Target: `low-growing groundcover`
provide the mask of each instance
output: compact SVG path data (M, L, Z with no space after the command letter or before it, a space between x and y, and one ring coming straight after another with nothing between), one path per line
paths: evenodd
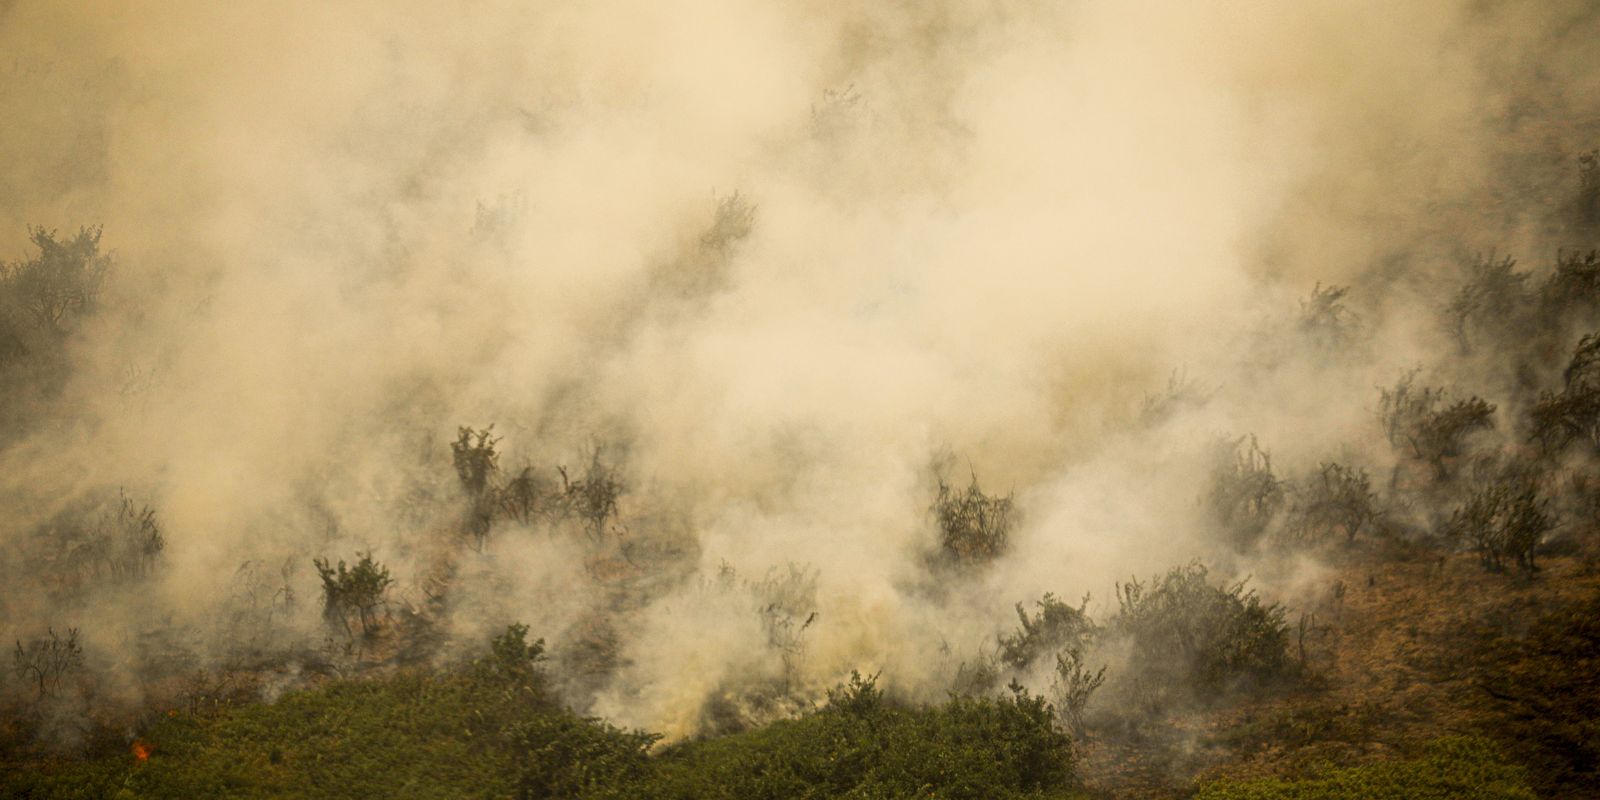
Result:
M1508 762L1494 743L1479 737L1452 737L1434 741L1416 758L1387 761L1358 767L1331 768L1311 776L1294 779L1269 778L1239 782L1216 782L1202 787L1195 800L1533 800L1537 797L1529 786L1525 770Z
M718 738L686 742L648 754L658 737L574 715L546 701L534 664L540 655L536 645L518 650L515 642L497 641L497 654L470 669L448 674L402 673L371 680L342 681L284 696L275 703L240 706L209 715L180 714L160 720L140 740L151 752L143 762L130 753L36 769L0 780L0 796L24 798L534 798L1017 798L1076 797L1071 740L1054 726L1051 707L1020 689L1003 698L955 698L944 704L924 707L892 704L871 679L857 679L830 694L830 704L809 715Z

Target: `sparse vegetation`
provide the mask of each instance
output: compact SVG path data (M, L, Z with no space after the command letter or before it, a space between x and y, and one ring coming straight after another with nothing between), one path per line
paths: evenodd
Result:
M89 17L0 0L11 127L0 130L14 249L0 270L0 634L15 644L0 683L0 798L1098 798L1585 797L1600 794L1600 173L1591 89L1596 4L1457 3L1439 24L1391 28L1415 15L1282 12L1251 22L1242 59L1195 46L1082 85L1104 53L1237 28L1210 8L1150 25L1054 4L893 4L894 8L678 15L608 7L385 20L375 11L325 37L284 11L235 59L230 18L139 19L136 43ZM1455 66L1368 92L1376 47L1398 43ZM131 234L115 263L98 226L21 226L89 209ZM988 466L953 472L918 465L942 441ZM1080 593L1131 572L1108 606Z
M1260 447L1254 436L1220 442L1216 448L1216 460L1206 501L1216 523L1234 546L1243 549L1255 546L1283 508L1286 496L1283 484L1273 472L1270 455Z
M993 560L1006 550L1013 523L1013 500L1011 496L990 495L983 492L974 473L966 490L956 490L940 476L937 485L937 494L932 508L940 533L940 545L946 558L959 565L977 565Z
M1477 553L1484 568L1491 571L1502 571L1509 563L1526 572L1536 571L1535 557L1536 549L1543 538L1556 524L1548 509L1549 501L1542 494L1537 475L1527 468L1515 466L1507 469L1501 479L1480 485L1470 493L1465 504L1453 513L1446 527L1447 536Z
M1347 542L1353 542L1360 533L1368 529L1380 515L1376 496L1371 489L1371 480L1365 469L1347 466L1336 462L1327 462L1320 465L1316 473L1293 489L1294 500L1292 532L1302 539L1339 532L1343 534Z
M1493 429L1495 406L1476 396L1447 404L1447 393L1441 389L1415 386L1417 372L1413 371L1403 376L1392 389L1380 389L1380 419L1390 444L1404 447L1406 452L1418 461L1432 465L1439 481L1452 477L1451 463L1464 453L1471 433Z
M1351 287L1330 285L1325 287L1318 282L1308 298L1299 302L1301 313L1299 323L1300 331L1313 343L1326 348L1335 348L1349 342L1357 327L1357 321L1343 302Z
M78 640L78 628L69 628L65 637L59 636L53 628L49 628L46 636L32 639L25 646L21 640L16 641L14 656L14 671L18 678L32 687L39 698L58 691L64 678L82 666L83 652Z

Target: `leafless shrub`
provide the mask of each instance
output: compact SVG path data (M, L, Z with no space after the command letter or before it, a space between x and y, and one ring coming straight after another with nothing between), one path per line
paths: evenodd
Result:
M1086 668L1081 649L1069 648L1055 655L1055 675L1052 681L1050 693L1056 710L1068 731L1080 739L1086 736L1085 712L1089 699L1105 682L1107 666L1102 665L1097 671Z
M499 508L510 518L524 525L530 524L535 518L548 511L555 489L530 466L524 468L498 491L496 498Z
M1579 156L1578 172L1579 183L1576 201L1579 220L1585 224L1591 225L1600 224L1600 150L1594 150Z
M1388 440L1394 445L1407 447L1411 456L1434 467L1438 478L1442 480L1450 477L1449 460L1461 456L1468 435L1477 431L1493 429L1495 406L1476 396L1445 405L1447 394L1443 389L1415 386L1416 370L1404 375L1393 389L1380 389L1379 417Z
M48 629L47 636L30 640L25 647L21 640L17 640L14 653L14 670L20 680L28 682L35 688L36 696L42 698L56 691L65 677L82 666L83 652L78 640L78 628L69 628L65 638L58 635L52 627Z
M100 524L101 538L108 543L107 563L110 575L120 578L138 578L149 574L158 558L165 548L165 540L152 508L138 505L124 494L115 508L103 517Z
M591 451L589 460L581 475L574 479L565 466L557 467L562 483L561 493L556 499L557 515L561 518L576 517L591 538L598 541L608 532L608 523L618 515L618 500L625 488L618 469L604 461L602 448L596 445Z
M102 231L99 227L81 228L75 236L58 240L55 231L39 227L30 229L30 238L39 251L37 256L26 261L0 266L0 282L9 290L5 293L28 316L35 327L55 334L65 333L71 326L71 321L94 306L110 264L110 258L98 251Z
M1531 294L1528 287L1528 274L1516 270L1516 260L1509 257L1501 258L1492 253L1476 259L1470 267L1468 280L1457 292L1445 309L1448 327L1456 337L1463 353L1471 352L1475 332L1485 333L1494 338L1503 339L1503 334L1516 331L1522 327L1530 307Z
M785 570L771 569L761 580L749 583L746 588L757 598L763 628L767 635L769 647L778 653L784 668L784 691L789 691L797 676L805 658L805 634L818 619L816 596L818 574L815 570L790 563Z
M1319 281L1307 299L1300 301L1301 314L1298 324L1299 330L1312 341L1325 347L1335 347L1350 341L1358 323L1343 302L1349 291L1349 287L1331 285L1324 287Z
M1182 370L1175 370L1169 376L1165 390L1157 394L1144 396L1139 416L1140 423L1147 427L1152 427L1184 411L1202 407L1210 400L1212 392L1203 388Z
M1514 465L1505 471L1500 479L1482 483L1472 491L1464 505L1453 513L1445 529L1447 536L1477 553L1484 568L1490 571L1502 571L1509 562L1527 572L1536 571L1535 550L1544 537L1556 524L1549 510L1549 500L1542 495L1538 475L1525 466Z
M753 228L756 211L756 206L736 191L718 201L712 224L700 237L700 246L706 250L721 253L747 237Z
M1308 480L1294 489L1295 500L1291 530L1303 538L1327 534L1337 530L1345 534L1347 541L1353 542L1358 534L1376 520L1379 515L1376 495L1371 491L1370 478L1365 469L1349 467L1335 462L1327 462L1319 465L1318 471Z
M1013 522L1013 499L1011 495L1001 496L984 494L974 473L969 486L963 491L954 490L941 476L938 480L937 494L932 508L941 534L941 546L946 557L958 564L965 565L987 563L1006 551Z
M1260 448L1254 435L1219 442L1206 502L1213 517L1237 547L1248 547L1256 543L1283 507L1285 499L1283 484L1274 474L1269 453Z
M1541 316L1548 321L1591 321L1600 307L1600 252L1591 249L1588 253L1558 251L1555 270L1539 285L1538 291Z
M823 92L821 104L813 104L810 110L810 122L812 135L823 139L847 128L854 117L856 110L861 107L863 98L854 85L850 84L841 89L828 89Z

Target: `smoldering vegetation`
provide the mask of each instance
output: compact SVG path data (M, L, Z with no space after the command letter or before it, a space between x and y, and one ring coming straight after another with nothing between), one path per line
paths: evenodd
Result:
M492 733L530 752L576 736L628 771L661 748L802 719L854 741L876 725L943 742L907 709L936 709L961 725L1015 724L1067 772L1018 765L1018 787L1064 786L1085 742L1183 744L1173 720L1222 706L1310 690L1328 680L1315 655L1348 589L1337 567L1352 552L1474 556L1487 587L1541 581L1541 562L1595 551L1600 498L1600 67L1591 47L1600 19L1585 4L1317 3L1275 10L1230 3L1082 7L1030 2L886 4L864 9L708 1L685 4L596 3L574 10L482 2L465 12L295 3L261 12L192 4L0 5L0 40L13 55L0 103L17 122L1 134L0 403L0 635L15 651L0 680L5 761L120 749L167 714L215 714L342 681L447 673L568 716L506 719ZM522 764L525 797L583 788Z

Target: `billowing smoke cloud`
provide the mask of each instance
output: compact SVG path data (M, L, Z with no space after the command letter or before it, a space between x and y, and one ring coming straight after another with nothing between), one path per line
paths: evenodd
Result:
M610 649L610 665L571 700L623 722L685 735L742 686L780 683L812 696L853 668L882 669L904 692L934 698L1021 601L1048 591L1107 598L1113 581L1220 553L1197 506L1213 438L1254 432L1289 471L1335 456L1382 463L1371 390L1450 343L1434 324L1435 286L1465 255L1498 247L1541 256L1570 243L1556 218L1575 154L1594 145L1600 84L1583 4L1355 3L730 2L534 4L480 0L456 9L428 3L11 3L0 8L7 77L0 91L0 247L21 258L28 226L101 225L116 262L101 313L71 339L72 380L0 456L5 540L23 542L90 493L120 488L157 510L166 540L160 568L134 592L73 591L17 579L0 599L6 637L76 624L104 670L128 664L149 629L193 630L213 657L239 640L219 618L288 587L302 601L277 624L316 640L318 583L310 559L371 549L396 572L396 597L421 609L436 601L451 641L472 641L520 619L562 652ZM493 424L505 469L580 467L597 448L627 486L614 523L600 535L499 522L479 553L460 542L450 448L457 426ZM934 577L931 464L940 453L1017 500L1019 525L1005 557L960 581ZM1297 305L1316 281L1371 287L1350 300L1370 341L1362 356L1332 358L1289 340ZM1211 402L1154 426L1138 421L1140 401L1184 367ZM1228 557L1288 597L1307 571Z

